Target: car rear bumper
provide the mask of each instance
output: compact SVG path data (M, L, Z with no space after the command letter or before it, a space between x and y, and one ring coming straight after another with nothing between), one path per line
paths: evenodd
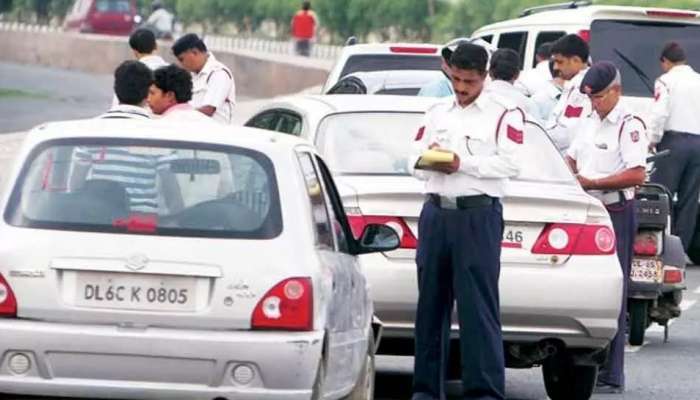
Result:
M76 325L8 319L0 322L0 393L46 396L134 399L215 399L309 399L323 347L323 332L300 332L199 331L153 328L135 329L112 326ZM20 374L12 370L10 361L17 354L24 354L30 360L28 372ZM232 377L238 367L238 382Z
M616 255L588 257L586 264L575 260L563 266L517 264L503 263L500 276L501 318L504 340L508 342L532 343L548 339L560 339L567 347L590 348L605 348L617 331L617 322L622 300L622 276ZM413 337L415 312L417 300L416 266L412 259L390 259L380 254L362 256L362 263L369 282L377 316L383 323L382 344L388 346L392 339L409 339ZM457 335L458 325L453 323L453 337ZM408 346L407 350L414 350Z

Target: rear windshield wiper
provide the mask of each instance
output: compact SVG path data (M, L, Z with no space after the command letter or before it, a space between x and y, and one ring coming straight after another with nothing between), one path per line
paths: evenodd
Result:
M654 93L654 86L651 80L642 69L621 52L617 49L612 49L621 59L627 63L638 76L642 82L653 96Z

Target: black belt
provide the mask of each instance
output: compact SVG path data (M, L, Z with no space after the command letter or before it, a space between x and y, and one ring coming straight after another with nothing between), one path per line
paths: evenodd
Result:
M466 209L491 206L496 203L498 199L487 195L461 196L450 198L431 193L427 195L427 200L439 208L450 209Z

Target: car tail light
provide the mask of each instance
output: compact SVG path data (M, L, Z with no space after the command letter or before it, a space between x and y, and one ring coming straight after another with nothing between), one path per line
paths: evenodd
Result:
M347 216L354 236L357 240L360 238L366 226L370 224L383 224L388 226L395 230L400 240L400 248L407 249L416 249L417 245L417 240L403 219L399 217L385 216L350 215L349 215Z
M677 267L665 266L664 269L664 283L669 284L675 284L683 282L683 271Z
M119 228L125 228L128 232L143 233L156 233L158 221L156 214L133 214L125 218L120 218L113 220L112 226Z
M693 12L672 11L656 10L647 10L646 12L647 16L657 17L676 18L694 18L698 15Z
M590 30L581 30L578 32L578 36L582 38L585 42L589 43L591 34L590 35Z
M415 47L395 46L391 46L389 50L393 53L398 53L421 54L437 54L438 49L434 47Z
M567 224L562 224L554 223L546 225L544 229L533 246L532 253L536 254L587 255L598 255L613 254L615 250L615 236L613 231L610 227L601 225Z
M0 317L15 317L17 310L17 304L16 299L12 290L10 286L0 273Z
M258 330L280 330L309 331L313 329L313 297L311 280L307 277L300 278L289 278L279 283L267 292L255 307L252 317L251 328Z
M634 254L644 256L654 256L658 254L658 241L656 235L652 233L648 232L641 232L636 235L634 245Z

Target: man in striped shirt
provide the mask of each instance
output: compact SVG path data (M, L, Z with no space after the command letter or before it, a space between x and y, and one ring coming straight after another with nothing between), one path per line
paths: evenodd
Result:
M137 148L130 148L119 146L81 146L74 150L74 169L70 182L71 191L80 188L87 179L108 180L120 183L124 188L129 198L130 211L137 213L158 213L159 204L158 177L165 193L164 199L169 209L175 211L182 208L182 200L176 178L170 171L169 163L177 157L173 151L163 154L156 153L155 149L145 148L139 153ZM116 69L114 89L120 104L97 118L102 119L125 119L150 120L150 115L144 107L149 88L153 80L153 72L144 64L137 61L125 61Z

